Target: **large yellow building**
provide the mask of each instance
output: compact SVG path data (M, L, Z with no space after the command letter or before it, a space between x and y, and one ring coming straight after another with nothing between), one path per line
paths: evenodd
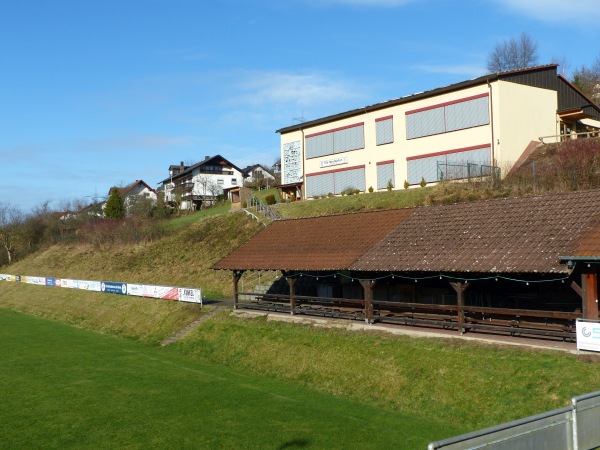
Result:
M514 71L488 75L452 85L294 125L277 130L281 137L282 187L296 196L308 198L330 194L340 194L344 189L385 190L391 184L395 190L407 185L417 185L424 179L427 183L489 175L493 170L503 174L538 143L576 136L578 132L598 132L600 128L600 109L557 72L557 65L547 65Z

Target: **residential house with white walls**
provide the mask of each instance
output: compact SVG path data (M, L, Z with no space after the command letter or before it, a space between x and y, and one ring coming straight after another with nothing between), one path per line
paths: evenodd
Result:
M250 186L256 186L261 189L265 188L267 189L274 186L276 182L276 177L272 170L268 169L262 165L258 164L253 164L255 165L248 166L242 170L244 177L244 184Z
M209 204L214 204L218 199L232 188L243 185L244 177L242 170L219 154L214 156L207 156L200 162L187 166L182 163L178 166L173 164L169 168L169 177L161 181L159 190L163 193L165 201L170 204L177 203L182 210L197 210Z
M123 201L126 213L126 215L132 215L142 211L147 212L156 204L157 198L157 192L142 180L136 180L125 187L115 187L118 191ZM103 211L105 207L106 201L104 201L101 206ZM109 190L108 196L110 196L110 192L113 188Z

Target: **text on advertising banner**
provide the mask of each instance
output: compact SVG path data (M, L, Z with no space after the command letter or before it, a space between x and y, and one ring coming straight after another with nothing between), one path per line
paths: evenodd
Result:
M202 303L202 297L200 289L185 288L179 288L179 301L186 302L198 303Z
M102 281L101 284L101 291L107 293L111 293L125 295L127 294L127 285L124 283L110 282L106 281Z
M26 279L26 283L28 284L41 285L45 285L46 283L46 278L44 277L27 276Z

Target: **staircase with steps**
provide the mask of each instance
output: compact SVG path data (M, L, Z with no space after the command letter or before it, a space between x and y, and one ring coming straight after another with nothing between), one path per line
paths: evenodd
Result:
M225 308L217 306L211 311L205 314L182 329L168 338L162 341L160 345L162 346L166 346L180 339L191 331L205 321L209 319L217 313Z

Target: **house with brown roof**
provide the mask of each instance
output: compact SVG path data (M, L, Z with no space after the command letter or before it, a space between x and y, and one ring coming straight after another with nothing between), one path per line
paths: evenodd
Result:
M465 331L488 331L572 338L576 318L598 319L598 269L600 262L600 190L588 190L541 196L498 199L450 205L431 206L276 221L216 264L212 268L233 271L235 293L239 294L237 283L244 271L281 270L283 277L265 294L255 295L252 301L237 305L246 308L269 309L297 314L313 314L355 318L372 321L438 326Z
M600 134L600 108L557 72L557 64L552 64L487 75L442 87L288 126L277 130L281 137L282 191L296 198L311 198L331 194L337 195L348 189L384 191L389 187L396 189L444 180L454 180L506 175L523 154L542 142L548 143Z

